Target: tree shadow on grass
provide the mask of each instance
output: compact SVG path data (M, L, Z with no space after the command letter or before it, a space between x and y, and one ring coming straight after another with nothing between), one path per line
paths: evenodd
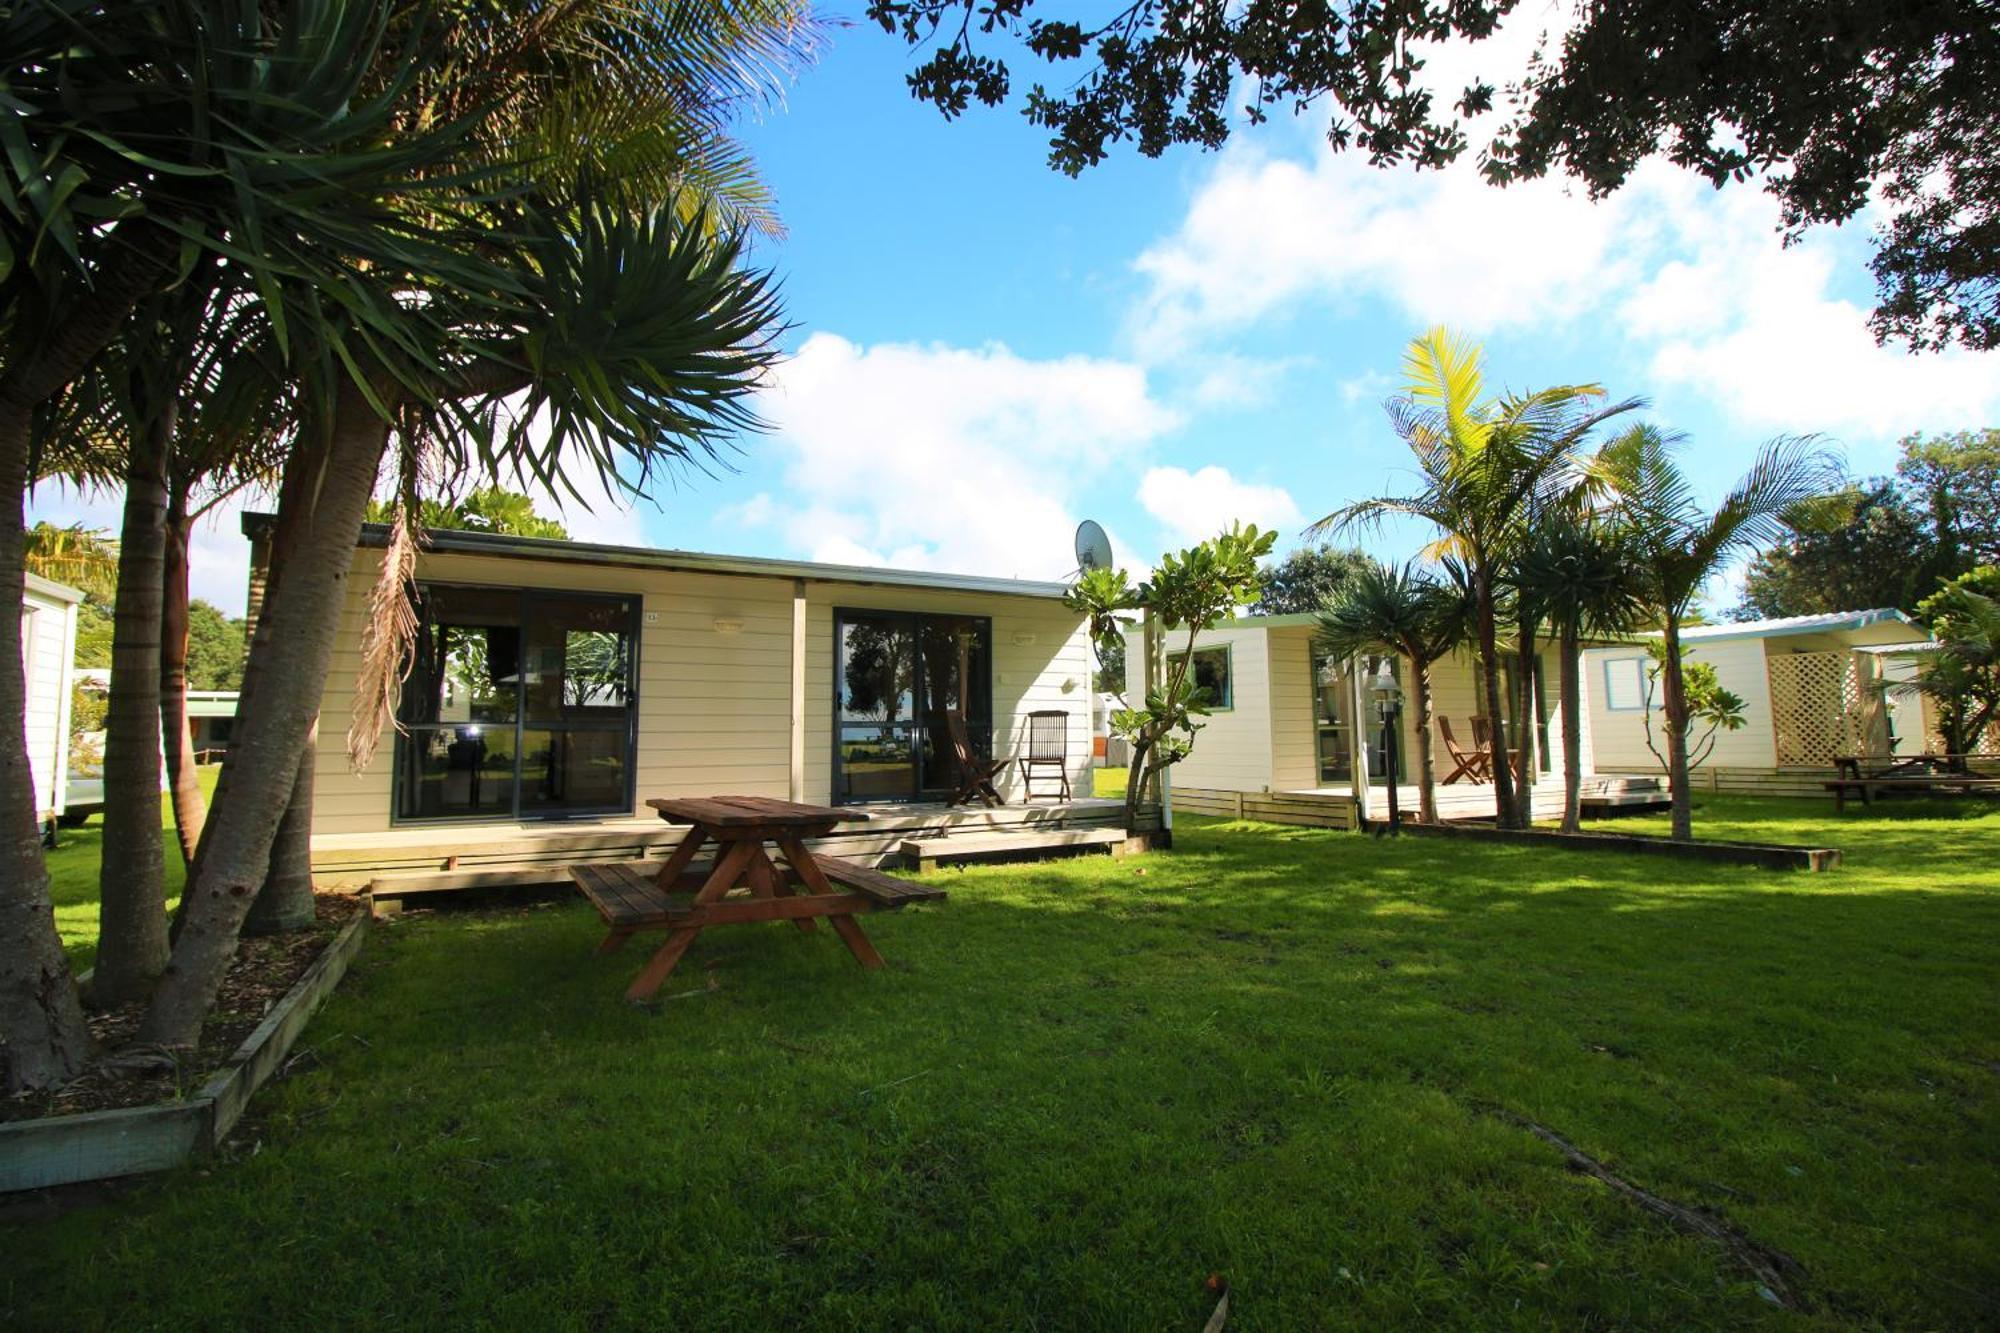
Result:
M1533 1117L1658 1193L1710 1208L1803 1261L1819 1305L1861 1323L1975 1324L1999 1275L1980 1223L1996 1181L1993 1013L2000 901L1980 873L2000 840L1974 824L1956 825L1986 849L1943 846L1934 829L1864 827L1866 849L1833 876L1663 865L1651 859L1190 823L1171 854L945 872L949 902L865 919L890 967L864 973L831 936L775 925L707 931L662 991L695 993L639 1011L619 998L652 946L594 956L602 925L583 903L414 918L382 927L306 1040L321 1062L270 1095L266 1152L201 1181L179 1180L118 1212L115 1254L88 1285L67 1277L101 1240L73 1219L30 1237L18 1285L87 1313L128 1289L160 1317L238 1315L538 1318L584 1308L614 1323L670 1308L684 1326L856 1324L1159 1326L1204 1318L1200 1276L1227 1271L1249 1322L1426 1326L1511 1320L1734 1327L1771 1313L1722 1258L1564 1172L1553 1152L1489 1110ZM242 1277L221 1293L187 1280L171 1257L193 1244Z

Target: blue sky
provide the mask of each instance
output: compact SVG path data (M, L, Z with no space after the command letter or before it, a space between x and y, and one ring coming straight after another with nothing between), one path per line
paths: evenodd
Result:
M1126 151L1074 181L1045 166L1043 136L1012 111L977 112L954 124L909 97L901 78L914 62L898 41L860 24L838 31L781 108L743 131L777 195L788 235L755 251L783 280L791 356L761 406L774 431L746 441L733 475L691 478L639 505L566 514L575 536L685 548L1056 578L1067 572L1074 522L1094 516L1135 566L1237 517L1281 527L1290 546L1305 523L1350 499L1404 488L1409 473L1381 412L1408 338L1441 322L1484 342L1494 389L1591 380L1653 401L1649 416L1690 435L1689 460L1714 494L1728 486L1762 440L1781 432L1822 432L1842 446L1855 473L1887 471L1901 434L1992 424L2000 415L2000 358L1878 350L1867 334L1866 222L1781 248L1772 205L1752 188L1718 194L1667 167L1648 167L1612 201L1593 205L1559 181L1490 191L1465 168L1427 175L1377 171L1325 151L1316 118L1242 131L1220 155L1183 150L1154 161ZM228 513L197 547L197 594L240 608L243 546ZM1441 52L1432 67L1441 87L1513 59L1523 33L1487 50ZM116 501L46 493L36 515L114 524ZM1412 554L1426 534L1391 529L1361 542L1389 558Z

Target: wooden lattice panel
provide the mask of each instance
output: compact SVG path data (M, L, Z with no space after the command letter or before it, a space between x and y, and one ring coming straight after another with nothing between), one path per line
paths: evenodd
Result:
M1777 764L1781 766L1829 765L1836 759L1860 753L1866 732L1866 690L1850 652L1817 652L1770 656L1768 666Z

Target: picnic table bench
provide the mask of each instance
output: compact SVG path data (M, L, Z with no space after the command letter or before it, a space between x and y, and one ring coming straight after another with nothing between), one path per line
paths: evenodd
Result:
M1836 797L1836 813L1843 813L1849 795L1858 795L1863 805L1872 804L1875 798L1898 794L1920 795L1942 793L1962 795L1992 792L2000 795L2000 778L1952 769L1954 757L1927 753L1899 761L1865 774L1858 758L1846 757L1835 760L1836 778L1821 785Z
M804 840L824 835L839 823L867 818L863 813L758 797L723 796L702 798L660 798L646 802L671 822L690 824L689 831L666 862L600 862L570 866L571 879L604 919L609 931L597 952L615 952L640 930L665 930L668 937L627 991L628 1001L650 1000L701 931L710 926L787 919L808 934L822 917L863 967L880 968L884 963L854 917L945 897L944 892L833 857L816 857ZM706 872L692 866L698 851L712 842L717 852ZM764 850L766 841L776 845L779 862Z

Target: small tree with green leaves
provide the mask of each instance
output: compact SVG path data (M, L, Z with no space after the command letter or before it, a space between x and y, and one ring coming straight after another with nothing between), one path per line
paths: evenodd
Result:
M1189 755L1210 703L1192 677L1193 652L1199 635L1255 600L1262 586L1258 561L1274 547L1277 532L1234 524L1218 536L1162 558L1150 579L1134 585L1124 570L1095 569L1084 572L1066 594L1065 605L1083 615L1101 665L1131 625L1148 618L1159 632L1147 635L1143 696L1136 703L1120 693L1121 706L1111 717L1112 731L1131 745L1124 823L1128 832L1136 828L1138 807L1149 796L1157 801L1160 774ZM1185 633L1184 648L1166 653L1164 638Z
M1720 732L1740 731L1746 724L1744 699L1723 686L1714 665L1682 658L1680 668L1691 739L1685 765L1690 771L1710 758ZM1647 747L1664 770L1671 772L1670 754L1656 743L1653 727L1654 702L1661 696L1661 679L1669 664L1664 643L1653 643L1647 649L1651 661L1645 673L1643 722Z

